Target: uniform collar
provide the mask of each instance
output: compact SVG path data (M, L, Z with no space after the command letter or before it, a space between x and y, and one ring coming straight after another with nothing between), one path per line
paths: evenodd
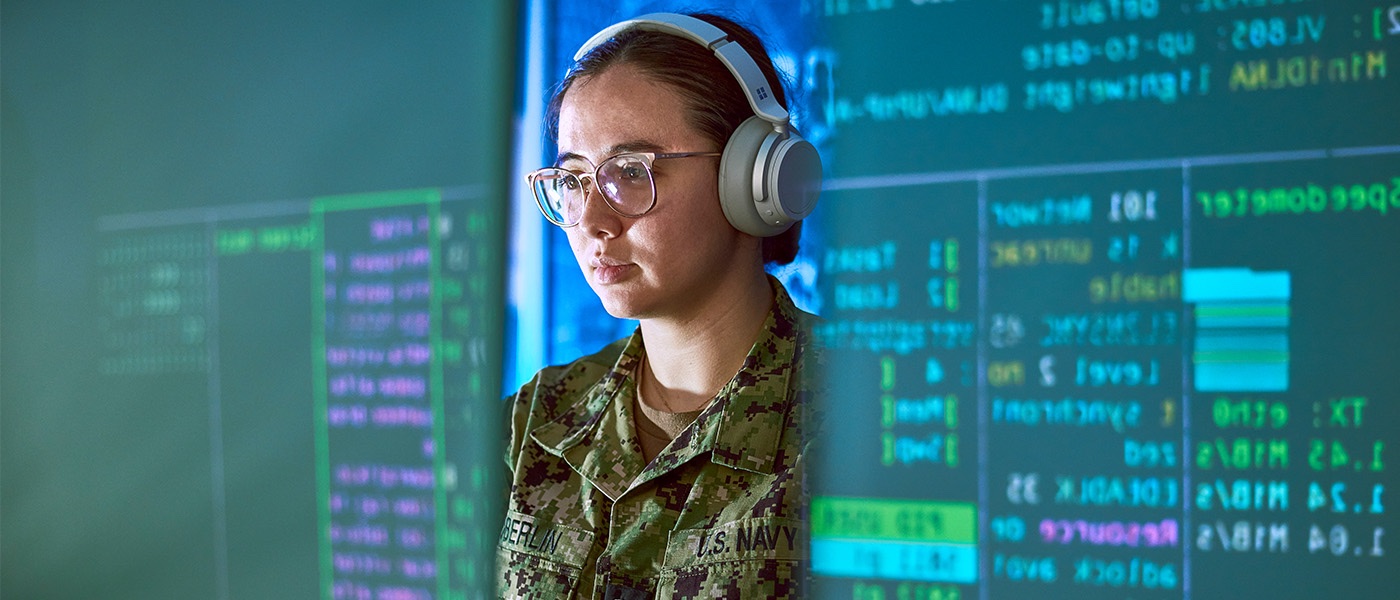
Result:
M701 455L709 454L712 461L732 468L772 474L784 448L797 446L783 443L796 412L789 397L789 382L799 361L805 337L801 312L778 282L770 277L775 301L760 334L738 373L722 388L714 401L649 464L643 464L633 413L636 373L641 361L643 345L639 329L631 335L612 369L587 391L579 401L554 420L533 430L530 436L547 451L564 459L575 471L615 501L629 489L639 486Z
M629 338L615 364L568 409L557 418L533 430L530 436L548 452L564 459L574 471L615 501L625 492L644 467L631 407L635 389L636 373L641 361L642 343L639 329Z

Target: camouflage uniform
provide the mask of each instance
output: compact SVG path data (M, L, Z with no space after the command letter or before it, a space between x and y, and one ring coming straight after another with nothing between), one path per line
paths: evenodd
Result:
M805 438L801 430L808 395L800 375L811 316L797 309L780 283L770 278L775 291L775 304L741 369L710 405L649 464L644 463L634 421L635 376L644 349L640 331L570 365L545 368L512 399L512 436L506 459L514 477L498 546L498 591L503 598L776 598L801 597L807 566L807 505L803 487Z

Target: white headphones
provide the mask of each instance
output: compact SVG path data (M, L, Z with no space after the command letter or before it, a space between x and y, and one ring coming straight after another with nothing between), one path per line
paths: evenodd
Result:
M587 53L619 33L632 28L671 34L689 39L710 49L738 80L755 114L740 124L725 145L719 169L719 193L722 209L728 220L736 229L762 238L780 234L811 213L819 197L822 177L822 165L815 147L790 126L788 113L775 99L768 82L751 56L720 29L698 18L672 13L652 13L614 24L595 34L574 55L575 62L582 59Z

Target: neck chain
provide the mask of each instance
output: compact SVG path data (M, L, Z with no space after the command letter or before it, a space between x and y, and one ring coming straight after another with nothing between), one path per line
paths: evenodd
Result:
M651 368L647 355L643 353L641 362L638 386L639 400L643 392L642 388L644 387L646 380L650 379L653 397L660 403L656 408L665 412L674 414L678 412L674 408L664 391L663 386L660 384Z

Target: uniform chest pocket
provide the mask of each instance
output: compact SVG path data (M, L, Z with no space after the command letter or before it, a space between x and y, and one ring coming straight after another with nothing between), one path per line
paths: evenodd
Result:
M549 520L511 511L506 514L497 547L497 584L500 597L508 598L565 598L574 592L594 541L594 533L560 525Z
M713 528L680 530L671 533L668 540L664 564L658 580L658 597L691 598L801 598L808 564L806 531L804 523L790 519L756 518L726 523Z

